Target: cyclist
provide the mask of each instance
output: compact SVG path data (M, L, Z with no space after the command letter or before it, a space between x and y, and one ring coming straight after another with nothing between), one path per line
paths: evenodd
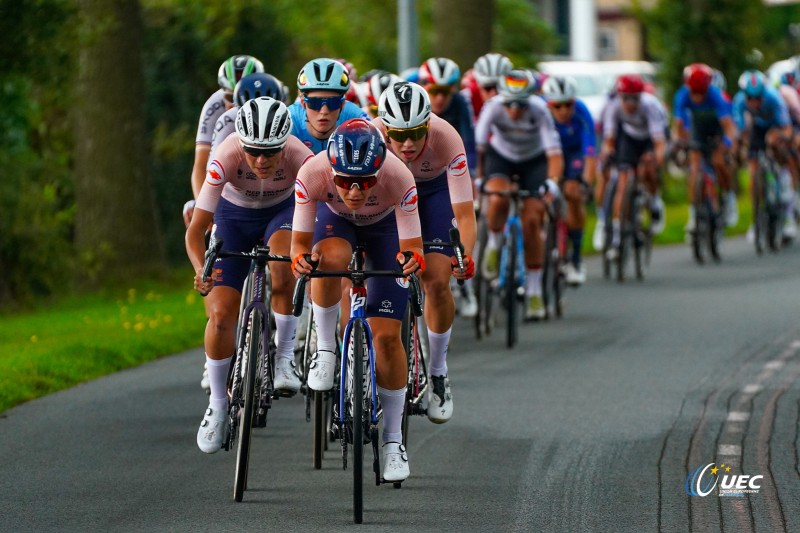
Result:
M758 70L747 70L738 79L740 91L733 98L733 116L737 126L745 131L746 120L749 125L748 158L747 164L751 179L751 200L755 208L758 191L755 181L758 169L758 152L771 147L776 162L787 167L792 176L797 176L797 169L791 156L792 125L787 106L775 89L768 87L765 75Z
M198 197L203 184L210 151L213 132L213 128L217 120L224 112L233 107L233 91L236 83L243 77L255 72L264 72L263 64L257 59L248 55L235 55L223 62L218 71L218 83L221 88L211 95L204 105L200 115L196 138L194 163L191 178L191 183L194 199ZM188 228L196 200L190 200L184 205L183 214L185 224Z
M351 118L366 118L366 114L355 104L344 99L351 85L351 78L344 64L330 58L319 58L308 62L301 70L297 79L297 86L300 93L300 100L289 106L293 124L292 134L296 136L316 154L324 150L328 139L339 124Z
M284 99L283 83L268 73L255 73L244 77L236 84L233 94L234 107L228 110L216 121L213 132L209 159L213 160L214 154L217 148L227 137L235 131L235 123L238 110L249 100L263 96L267 96L280 101Z
M654 232L658 233L664 226L664 208L658 188L658 169L663 165L666 151L666 125L662 111L662 107L655 96L644 92L644 82L640 76L633 74L619 76L616 85L617 97L610 104L610 108L604 118L603 160L607 160L611 153L615 153L618 172L618 185L613 205L612 226L612 242L608 254L615 258L620 240L620 222L627 183L632 169L639 170L632 175L640 175L651 193L652 201L650 208Z
M319 270L346 270L354 247L359 242L365 243L367 259L375 269L394 270L400 258L404 273L425 270L417 204L418 197L413 175L397 157L388 152L380 130L364 119L352 119L339 126L331 138L326 152L318 154L302 168L295 185L295 211L292 242L293 269L296 277L313 271L305 256L314 249L310 259L319 262ZM408 301L407 286L392 278L372 278L367 281L368 291L366 310L375 346L378 393L383 412L383 478L388 481L402 481L409 476L408 458L402 443L402 422L407 380L407 362L401 339L401 322ZM339 304L342 295L340 282L335 278L315 278L310 285L316 326L318 349L311 364L307 384L313 390L329 390L333 385L335 370L335 329ZM392 242L399 242L399 249L409 253L394 253Z
M227 398L226 383L235 343L235 336L241 292L248 269L246 262L234 258L217 260L212 278L204 283L202 276L205 249L204 234L213 217L215 224L213 233L224 240L225 249L247 251L260 242L266 242L274 254L289 255L292 219L294 208L293 185L300 166L313 155L299 140L290 135L291 120L285 104L266 96L245 102L236 115L237 136L231 135L221 144L208 168L206 179L197 201L197 207L186 234L186 247L189 258L195 270L194 288L206 296L209 314L205 335L205 346L210 384L209 404L197 434L197 444L203 452L213 453L220 449L227 430ZM300 383L293 370L294 360L293 350L296 319L292 314L291 272L287 263L270 263L272 282L271 300L276 329L275 388L291 394L299 391Z
M576 98L577 82L572 77L551 76L544 82L542 90L560 136L565 165L565 172L562 187L568 208L566 222L569 240L572 247L572 253L566 269L566 282L572 285L580 285L586 282L586 271L581 259L581 252L585 222L584 187L593 183L596 167L596 139L593 120L588 109L582 101Z
M363 109L368 113L371 118L376 118L378 115L378 104L382 93L390 86L397 82L402 81L400 77L392 73L381 70L371 71L369 78L365 78L364 85L365 83L367 104Z
M500 77L498 95L486 102L477 123L476 136L478 151L477 175L484 178L483 189L489 192L502 192L511 190L511 178L516 175L520 178L519 189L533 194L524 200L521 214L525 247L525 262L527 266L526 293L528 300L525 315L527 320L536 320L546 317L541 294L541 281L544 247L541 231L546 208L537 194L545 184L549 193L558 194L558 184L564 171L564 163L559 136L544 100L534 95L535 80L528 70L515 69ZM492 195L488 199L487 219L489 230L483 261L483 274L490 280L498 275L503 228L509 213L509 198Z
M460 79L460 71L458 65L450 59L441 57L434 57L425 61L419 69L419 83L428 93L430 100L432 112L453 126L462 139L466 153L468 168L471 171L475 169L476 163L474 127L474 117L467 99L458 90L457 86ZM459 311L462 317L474 317L477 313L477 299L471 282L467 281L460 290Z
M464 273L459 272L453 250L442 246L426 246L424 256L427 268L422 280L425 297L424 317L428 332L429 358L428 367L432 384L428 394L428 418L435 423L445 423L452 417L453 403L446 361L455 314L453 295L450 288L451 273L459 279L469 279L474 274L474 264L471 257L476 237L476 226L471 179L466 160L464 145L457 131L449 123L432 113L428 93L418 84L401 81L392 85L381 95L379 103L379 118L372 121L388 140L389 148L411 171L415 178L419 197L419 216L423 230L423 241L449 242L449 228L458 227L464 247Z
M499 77L505 74L513 68L511 61L500 53L487 53L476 60L471 70L466 73L462 80L463 88L461 92L471 105L474 117L478 117L484 103L497 94L497 86Z
M714 71L707 64L695 63L685 67L683 74L684 85L675 93L673 109L674 117L674 138L680 140L689 147L689 172L688 183L689 217L686 227L687 232L693 232L695 225L694 197L696 184L700 171L702 153L710 154L710 161L719 180L720 188L725 191L726 205L725 210L727 227L737 224L738 210L735 193L732 188L734 178L731 167L726 162L726 157L735 151L737 132L731 116L731 105L717 85L713 85ZM716 82L724 82L724 78Z
M800 168L800 94L798 90L798 77L796 71L788 71L781 75L778 90L788 109L792 125L793 133L790 152L794 160L796 168ZM783 229L783 235L790 240L796 237L797 227L795 216L794 198L799 184L796 180L797 176L793 176L792 180L786 180L780 184L786 201L786 208L785 225Z

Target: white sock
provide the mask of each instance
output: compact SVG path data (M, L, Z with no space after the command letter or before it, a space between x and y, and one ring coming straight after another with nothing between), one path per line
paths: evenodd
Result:
M502 232L489 231L487 239L487 248L494 249L499 249L502 243Z
M620 242L620 232L621 224L619 219L612 219L612 246L617 247Z
M446 361L452 329L452 327L443 333L434 333L428 328L429 351L430 355L429 368L429 372L431 376L443 376L447 375L447 366Z
M377 386L378 395L383 411L383 427L382 436L384 443L389 442L402 442L402 416L404 407L406 392L406 388L402 388L397 390L388 390Z
M211 359L206 353L207 366L210 385L210 393L209 404L212 409L223 410L227 409L228 405L227 392L227 383L229 368L233 356L220 360Z
M541 293L541 287L542 269L530 269L527 271L526 284L526 295L530 297L535 295L540 297Z
M314 320L316 324L317 340L317 349L336 353L336 327L338 320L339 302L330 307L324 308L314 303L313 305Z
M297 322L297 318L293 315L284 315L273 311L273 315L275 319L276 325L275 341L276 347L276 357L294 360L294 344Z

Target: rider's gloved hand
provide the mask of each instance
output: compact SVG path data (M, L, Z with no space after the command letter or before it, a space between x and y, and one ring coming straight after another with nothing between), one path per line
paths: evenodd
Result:
M460 271L457 259L454 255L451 259L451 267L454 277L466 280L472 278L475 272L475 264L471 256L465 255L463 258L463 273Z
M423 273L425 269L425 260L420 254L415 251L404 251L398 253L396 257L397 262L403 267L403 273L407 275L418 271L419 275Z
M319 254L315 253L310 254L308 253L299 253L293 258L291 265L291 269L296 278L298 278L303 275L313 272L319 264Z

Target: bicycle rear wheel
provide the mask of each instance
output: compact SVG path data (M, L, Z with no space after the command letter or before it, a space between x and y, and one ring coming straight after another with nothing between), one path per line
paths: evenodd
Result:
M544 260L542 267L542 276L541 280L542 290L542 298L545 311L545 318L549 319L552 313L551 309L555 310L557 303L558 294L557 293L558 259L557 257L558 253L556 239L556 221L548 218L545 243Z
M241 502L247 486L247 479L252 431L255 416L257 399L256 389L256 376L259 370L259 355L261 351L262 337L262 326L264 318L259 311L253 310L248 326L249 331L244 334L249 336L246 348L246 365L243 383L243 408L240 412L234 491L234 498L236 502Z

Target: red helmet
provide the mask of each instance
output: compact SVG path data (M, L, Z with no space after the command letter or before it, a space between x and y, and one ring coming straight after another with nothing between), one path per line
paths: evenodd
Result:
M708 65L701 63L693 63L684 68L683 75L684 84L688 87L691 92L703 94L706 93L711 83L713 76L713 70Z
M622 94L640 94L644 89L644 83L641 77L635 74L627 74L619 77L616 84L617 93Z

